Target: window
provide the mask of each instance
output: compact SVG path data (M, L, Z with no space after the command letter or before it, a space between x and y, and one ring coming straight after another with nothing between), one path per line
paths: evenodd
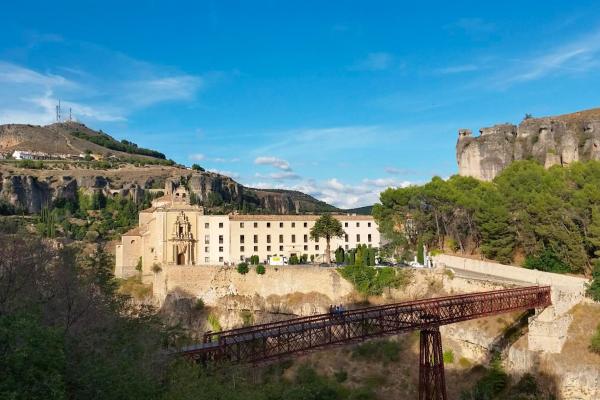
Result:
M371 222L368 222L368 227L371 227Z
M279 225L280 228L283 228L284 225L283 222L280 222Z
M305 243L309 242L308 241L308 235L305 234L303 237L304 244Z
M271 251L271 246L269 246L271 245L267 246L267 251Z
M271 223L269 222L267 222L266 226L267 224L267 228L270 228L271 227Z
M283 235L279 235L279 243L283 243Z
M244 222L240 222L240 228L244 228Z
M209 249L211 249L209 247L205 247L204 249L205 253L209 253Z
M254 243L258 243L258 235L254 235L253 240Z
M349 248L349 246L347 245L345 245L345 250L348 250Z
M292 228L295 228L295 222L292 222L291 225Z
M219 262L223 262L224 261L223 257L219 257Z
M356 237L356 242L359 243L360 241L360 234L357 234Z
M368 234L368 242L371 242L372 240L372 235L370 234Z
M240 246L240 252L244 252L244 246Z
M240 261L244 261L244 257L242 254L240 257Z
M207 263L211 262L210 261L209 257L205 257L204 261Z
M308 249L308 245L304 245L304 251L307 251Z
M271 235L267 235L267 243L271 243Z
M244 240L244 235L240 235L240 243L243 244L245 239Z
M283 251L283 246L279 246L279 250L282 251Z
M356 222L356 227L360 227L360 223L358 222Z
M258 246L254 246L253 251L258 252Z
M205 235L205 244L209 244L210 242L210 235Z
M219 252L221 252L222 254L223 250L223 246L219 246Z
M304 228L307 228L308 224L307 222L304 222L303 225Z
M319 245L315 245L315 250L318 251L319 249Z
M348 227L348 222L345 222L344 225L344 227Z
M209 223L205 223L204 225L207 230L209 227Z
M349 235L347 234L343 235L345 236L345 242L348 242L349 240Z
M258 223L256 222L254 222L253 227L256 228L258 227Z
M294 243L295 243L295 235L291 235L291 242Z
M219 224L219 228L223 228L224 224L223 226L223 222L220 222Z
M219 235L219 244L223 244L223 235Z

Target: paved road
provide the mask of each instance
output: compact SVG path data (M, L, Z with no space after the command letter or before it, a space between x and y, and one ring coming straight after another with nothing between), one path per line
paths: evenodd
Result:
M501 283L512 284L520 286L531 286L533 283L519 280L500 277L493 275L466 270L463 270L459 268L454 268L446 267L453 271L456 277L466 279Z

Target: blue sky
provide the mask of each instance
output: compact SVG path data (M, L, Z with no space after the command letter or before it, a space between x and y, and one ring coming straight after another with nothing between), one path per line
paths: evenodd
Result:
M456 173L455 146L458 128L478 129L496 123L520 121L526 112L538 116L565 113L600 105L600 1L574 1L464 2L334 1L216 1L206 2L156 1L81 1L73 2L12 2L2 5L3 25L0 34L0 123L50 124L57 99L72 107L75 117L89 126L164 152L176 161L188 165L195 162L251 186L298 189L343 208L372 204L384 187L426 182L434 175L446 177Z

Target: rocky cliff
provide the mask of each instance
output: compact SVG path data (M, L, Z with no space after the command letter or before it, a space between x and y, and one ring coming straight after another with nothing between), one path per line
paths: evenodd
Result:
M491 180L496 176L513 161L529 159L536 160L547 168L556 165L566 165L575 161L596 160L600 159L600 108L563 115L539 118L527 118L518 125L508 124L502 124L480 129L480 135L476 137L472 136L472 132L467 129L460 129L456 150L457 161L460 175L473 177L484 180Z
M210 198L217 200L215 205L251 212L285 214L292 213L332 211L337 209L308 195L298 192L281 190L273 191L249 188L238 183L229 177L209 172L192 171L185 168L162 166L153 166L137 167L129 165L115 169L74 169L53 167L48 169L36 170L16 167L12 164L0 164L0 199L28 212L37 213L45 206L59 199L75 200L78 190L100 191L109 196L130 196L135 200L141 199L146 191L157 191L163 189L167 180L179 182L184 179L192 192L206 205Z

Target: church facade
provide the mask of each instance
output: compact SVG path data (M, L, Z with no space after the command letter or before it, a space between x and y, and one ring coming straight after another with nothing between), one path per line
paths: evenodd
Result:
M237 214L219 215L205 214L203 208L189 203L189 194L182 188L178 188L155 200L150 208L139 213L139 226L122 235L121 243L116 246L116 277L134 276L140 269L145 280L151 279L153 271L166 265L179 265L192 266L236 264L258 255L260 262L268 262L273 255L285 257L306 255L316 263L323 261L326 249L326 239L315 241L310 238L310 230L320 215L241 215ZM380 247L380 236L377 225L371 216L340 214L333 216L341 222L345 235L331 240L331 252L341 246L346 250L354 248L359 244Z

